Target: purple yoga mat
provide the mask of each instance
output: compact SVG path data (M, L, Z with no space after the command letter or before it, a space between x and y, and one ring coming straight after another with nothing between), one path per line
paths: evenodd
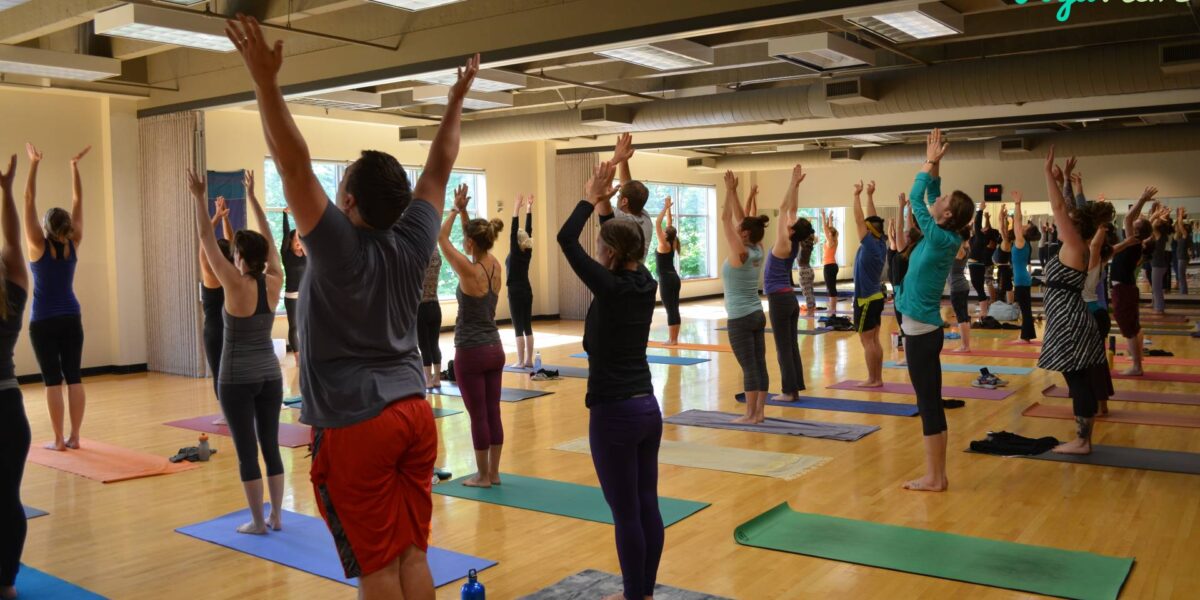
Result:
M209 415L164 423L164 425L225 436L231 436L228 426L223 425L215 425L212 423L222 415ZM279 446L294 448L308 445L311 440L311 430L309 426L280 422L279 427Z
M1014 391L1004 388L990 389L970 387L942 386L943 397L950 398L961 398L987 400L1002 400L1011 395ZM910 383L885 382L882 388L868 388L858 387L859 380L847 380L825 387L829 389L848 390L864 392L877 392L910 395L915 395L914 389Z

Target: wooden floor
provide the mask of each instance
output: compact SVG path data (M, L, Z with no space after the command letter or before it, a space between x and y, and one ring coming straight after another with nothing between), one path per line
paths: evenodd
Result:
M1199 598L1200 590L1200 477L1185 475L971 455L959 451L991 429L1070 438L1072 422L1020 416L1030 403L1069 404L1069 400L1041 398L1040 390L1062 378L1036 369L1031 376L1006 376L1018 393L1001 402L968 400L965 408L950 411L949 493L908 493L899 484L923 472L919 419L767 407L767 415L882 426L882 430L854 443L666 425L663 439L831 457L833 461L793 481L662 465L660 494L712 503L711 507L669 528L659 582L734 598L1016 598L1030 595L902 573L740 546L733 539L734 527L786 500L796 510L1137 559L1122 595L1126 598ZM199 469L178 474L105 485L30 463L23 484L24 503L49 511L51 516L31 520L23 562L112 598L353 598L352 588L174 533L173 529L245 507L232 446L228 438L214 437L222 453ZM610 526L434 495L433 544L496 560L501 564L481 574L492 599L516 598L587 568L619 572ZM165 456L196 441L194 433L161 425L165 421L219 412L209 381L149 374L88 378L89 404L84 436ZM554 445L586 435L588 415L583 403L584 379L531 383L505 373L505 386L545 388L555 394L502 407L506 438L503 468L505 472L596 485L589 456L551 450ZM714 359L698 366L650 365L666 416L691 408L739 411L732 395L740 390L740 372L731 353L679 352ZM906 397L822 389L840 380L865 377L861 346L852 333L801 337L808 394L905 402ZM1200 452L1200 429L1098 424L1095 440L1103 444ZM438 419L440 461L458 476L474 470L466 413ZM545 362L585 365L566 356L580 350L581 322L534 323ZM684 305L684 341L726 342L720 301ZM284 449L289 510L316 515L305 449ZM23 388L36 444L50 433L40 385ZM1200 357L1200 339L1153 336L1154 347L1172 350L1178 356ZM1200 393L1200 385L1116 381L1117 388ZM1200 407L1113 403L1113 407L1200 415ZM970 374L946 373L946 385L968 385ZM989 359L990 364L1033 367L1033 360ZM665 340L665 313L658 311L653 337ZM439 588L438 598L458 598L458 582ZM980 337L973 346L1003 348L1003 339ZM772 349L767 355L774 389L779 382ZM435 397L437 406L461 408L459 399ZM886 380L907 379L903 370L885 369ZM285 386L296 387L296 370L285 369ZM297 411L284 409L285 419L295 419ZM884 335L896 326L886 317Z

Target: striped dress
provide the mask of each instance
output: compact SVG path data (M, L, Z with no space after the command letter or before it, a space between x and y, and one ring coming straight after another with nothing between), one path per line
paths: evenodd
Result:
M1049 261L1045 269L1046 286L1044 298L1046 326L1043 338L1044 342L1038 363L1038 368L1060 372L1070 372L1083 370L1106 362L1104 349L1099 337L1095 320L1089 312L1082 295L1087 273L1063 265L1055 255Z

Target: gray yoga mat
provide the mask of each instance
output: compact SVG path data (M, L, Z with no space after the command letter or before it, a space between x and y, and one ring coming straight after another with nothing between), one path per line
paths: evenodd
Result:
M1193 453L1115 446L1094 445L1090 455L1067 455L1048 452L1034 456L1021 456L1023 458L1104 466L1200 475L1200 454Z
M563 579L548 587L528 595L520 597L520 600L576 600L602 598L622 591L622 578L617 575L589 569ZM655 586L653 597L657 600L731 600L723 597L670 587L660 583Z
M529 390L509 388L502 388L500 400L506 402L518 402L520 401L552 394L552 392L536 390ZM447 396L462 397L461 391L455 383L443 381L439 387L428 391L427 393Z
M541 369L549 371L558 371L560 377L580 378L587 379L589 373L587 368L559 365L543 364ZM534 371L530 368L525 368L505 366L503 371L513 373L524 374L529 375Z
M740 424L732 422L739 414L716 411L708 411L692 409L666 418L663 422L678 425L704 427L754 432L809 437L842 441L856 441L880 429L880 427L854 424L830 423L814 421L785 419L768 417L760 424Z

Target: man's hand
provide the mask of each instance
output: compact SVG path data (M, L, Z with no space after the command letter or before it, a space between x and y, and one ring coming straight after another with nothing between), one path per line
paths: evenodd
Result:
M240 54L257 88L262 88L275 85L278 72L282 64L283 58L282 50L283 44L282 40L276 40L273 46L268 44L256 19L239 13L236 19L227 20L225 32Z

